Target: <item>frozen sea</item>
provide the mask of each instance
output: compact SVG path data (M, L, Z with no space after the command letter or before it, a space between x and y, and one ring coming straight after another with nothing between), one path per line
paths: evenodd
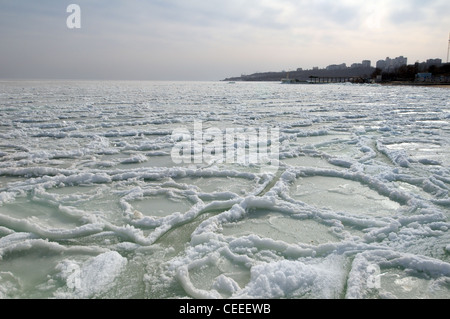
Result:
M181 298L321 298L450 298L450 90L442 88L343 84L309 85L284 85L277 83L177 82L1 81L0 89L0 298L147 298L158 299ZM267 132L266 146L278 145L278 162L273 158L271 170L264 169L262 162L221 161L213 156L197 161L176 163L173 155L181 140L173 133L182 130L189 137L201 136L200 150L205 150L213 140L205 132ZM249 142L236 141L231 148L247 151L251 149Z

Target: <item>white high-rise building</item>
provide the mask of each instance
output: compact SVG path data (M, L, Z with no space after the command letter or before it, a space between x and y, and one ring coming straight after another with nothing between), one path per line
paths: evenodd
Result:
M335 64L327 66L326 69L330 71L331 70L345 70L347 67L345 63L344 63L337 65Z
M399 57L392 59L388 57L384 60L381 60L377 61L376 67L384 71L391 72L395 71L395 70L404 65L407 65L407 58L402 56L399 56Z
M428 67L433 66L433 65L436 66L440 67L442 64L442 59L437 58L435 59L428 59L426 63Z

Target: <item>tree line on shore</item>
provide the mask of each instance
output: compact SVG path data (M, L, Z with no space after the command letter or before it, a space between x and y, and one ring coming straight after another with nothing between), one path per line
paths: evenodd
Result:
M418 62L413 65L404 65L392 71L384 71L378 68L377 67L370 78L375 79L380 75L382 76L382 81L415 81L417 73L431 73L435 77L445 76L446 77L450 76L450 64L444 64L440 66L432 65L424 68L420 66Z

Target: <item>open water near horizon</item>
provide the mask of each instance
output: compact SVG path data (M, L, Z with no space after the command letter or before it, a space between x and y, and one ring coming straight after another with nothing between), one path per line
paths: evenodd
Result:
M450 91L443 88L339 84L315 85L283 85L276 83L68 81L0 81L0 298L148 298L157 299L180 298L313 298L450 298ZM174 161L174 155L180 141L173 132L185 132L188 138L202 136L200 150L204 152L213 139L206 132L220 132L225 138L227 130L238 132L266 132L267 146L277 146L278 162L268 170L259 162L219 161L214 156L187 163ZM236 140L230 148L250 151L250 143ZM193 159L198 149L192 148Z

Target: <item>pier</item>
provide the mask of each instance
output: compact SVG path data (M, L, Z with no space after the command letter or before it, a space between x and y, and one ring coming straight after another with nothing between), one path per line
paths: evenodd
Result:
M308 82L313 84L332 83L343 83L347 82L354 83L363 83L365 82L363 78L359 77L337 77L321 76L323 77L317 76L310 76Z

